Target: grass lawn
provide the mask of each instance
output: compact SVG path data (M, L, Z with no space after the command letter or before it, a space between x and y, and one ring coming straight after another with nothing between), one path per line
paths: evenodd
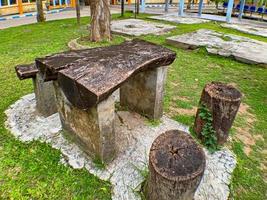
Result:
M52 149L49 145L43 144L37 141L26 144L18 141L4 127L5 117L4 112L8 106L24 95L33 92L31 80L21 81L17 80L14 70L14 65L33 62L36 57L67 50L67 41L85 35L86 31L85 26L88 22L88 18L82 18L82 26L78 27L74 19L61 20L0 30L0 126L0 199L111 199L111 188L110 183L102 181L91 175L85 170L74 170L59 163L60 157L59 151ZM166 35L158 36L148 35L140 38L163 45L177 51L177 59L169 69L165 100L165 113L177 121L182 122L191 126L194 120L193 116L202 90L205 84L211 81L222 81L236 85L244 95L243 102L243 111L237 118L231 133L231 141L227 144L237 156L238 164L234 172L231 187L231 196L235 199L267 199L267 142L267 88L267 69L252 65L241 63L231 59L207 54L204 49L190 51L174 48L165 44L165 37L193 31L202 28L207 28L224 32L236 34L267 42L267 38L259 37L220 27L216 22L196 25L176 25L177 29ZM113 15L113 18L118 18L118 15ZM122 42L121 38L115 41ZM147 17L142 14L142 18Z

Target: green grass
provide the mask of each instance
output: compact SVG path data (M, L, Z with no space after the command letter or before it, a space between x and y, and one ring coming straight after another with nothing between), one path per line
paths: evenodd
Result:
M188 102L180 100L176 100L175 104L176 102L176 104L179 108L188 109L192 109L192 106L190 102Z
M188 126L192 126L194 122L194 118L193 116L185 115L176 115L172 118L176 121L182 123Z
M34 61L34 58L61 51L67 50L67 41L84 33L83 29L77 26L74 19L70 19L62 21L56 21L13 28L6 29L0 31L0 51L1 55L0 66L0 86L1 90L0 95L0 199L111 199L111 186L109 182L105 182L90 174L85 170L75 170L59 163L60 157L60 152L51 148L50 146L36 141L27 144L19 142L5 129L4 124L5 119L4 110L19 98L24 95L33 91L31 80L22 81L18 81L14 72L14 66L23 63L30 63ZM82 24L86 24L89 20L84 18Z
M106 46L119 44L125 41L125 37L124 37L117 35L113 35L112 41L108 41L106 40L99 42L92 42L89 40L89 36L87 35L83 37L78 40L77 42L82 45L85 46L93 48L96 47L102 47Z
M20 81L15 76L14 65L33 62L34 58L62 51L67 50L67 41L85 35L86 31L85 25L89 22L88 18L82 18L82 26L78 27L73 19L54 21L0 30L0 86L1 90L0 95L0 198L5 199L110 199L111 193L110 183L101 181L84 170L74 170L59 163L60 157L59 152L53 149L48 145L35 141L27 144L18 141L5 129L4 124L5 119L4 110L22 96L31 92L33 88L30 80ZM260 135L267 141L267 69L261 68L255 65L244 64L228 58L208 54L204 49L189 51L175 48L165 43L166 37L189 32L204 28L240 35L267 42L267 38L250 35L226 28L222 28L216 23L207 23L192 25L175 25L178 27L169 34L158 36L148 35L140 38L168 47L177 53L177 58L169 69L165 99L165 112L170 112L170 106L188 109L198 104L201 92L205 84L212 81L221 81L229 83L235 83L244 95L243 101L250 106L250 110L256 116L256 121L250 133ZM249 156L245 155L243 150L244 146L241 141L233 140L229 145L237 156L238 163L233 175L231 186L231 196L235 199L253 199L262 200L266 199L267 184L264 178L266 173L260 167L260 163L267 162L262 152L267 149L267 143L259 140L253 147L252 152ZM176 114L174 119L191 126L194 121L194 117ZM242 117L236 121L235 126L245 126ZM177 101L177 97L186 97L189 102ZM113 15L113 19L118 19L120 15ZM124 17L131 17L128 12ZM232 130L232 135L235 136L235 130ZM143 14L142 19L147 17Z
M156 120L151 119L147 119L146 123L148 126L155 127L159 126L161 124L161 120L156 119L158 120L154 119Z

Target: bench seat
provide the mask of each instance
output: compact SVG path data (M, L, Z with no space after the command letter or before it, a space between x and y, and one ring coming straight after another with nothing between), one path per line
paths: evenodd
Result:
M35 64L31 63L33 64L19 65L15 67L15 68L17 75L20 80L22 80L30 78L35 78L37 73L38 73L38 69L36 68Z

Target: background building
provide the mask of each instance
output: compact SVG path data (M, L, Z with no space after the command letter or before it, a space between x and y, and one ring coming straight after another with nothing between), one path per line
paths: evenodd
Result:
M0 15L20 14L36 11L36 0L0 0ZM42 0L44 9L51 9L60 8L71 7L75 7L75 0L49 0L47 1L43 1Z

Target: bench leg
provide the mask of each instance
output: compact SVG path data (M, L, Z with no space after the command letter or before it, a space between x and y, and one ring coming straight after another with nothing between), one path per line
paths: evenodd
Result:
M141 72L134 76L121 86L120 91L120 102L121 106L125 107L142 115L144 115L152 119L160 119L163 114L163 103L164 87L167 71L167 66L163 66L165 67L161 67L143 72Z
M56 93L57 103L62 125L66 135L68 136L86 152L90 156L94 158L100 158L102 161L107 162L111 161L115 155L115 133L114 129L115 121L115 99L112 95L107 99L101 102L97 105L87 110L82 110L75 107L69 102L61 89L55 80L54 85Z
M35 78L33 78L34 91L35 93L37 112L38 111L42 116L47 117L57 112L57 108L55 98L55 94L53 85L53 81L45 82L44 81L38 73L37 74Z

